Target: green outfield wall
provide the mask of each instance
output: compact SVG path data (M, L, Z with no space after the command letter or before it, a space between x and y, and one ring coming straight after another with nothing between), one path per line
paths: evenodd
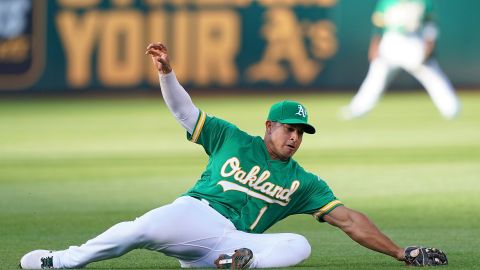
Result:
M370 17L375 0L197 0L12 0L1 0L0 5L0 92L124 91L157 88L158 80L148 57L144 56L145 46L152 41L162 41L167 44L177 77L187 87L197 89L245 89L252 91L297 89L317 91L356 89L366 74L368 66L367 53L371 29ZM478 87L480 82L480 20L476 14L480 7L479 0L437 0L437 19L440 30L437 54L441 66L456 87ZM403 73L395 83L396 87L412 88L419 85L411 78Z

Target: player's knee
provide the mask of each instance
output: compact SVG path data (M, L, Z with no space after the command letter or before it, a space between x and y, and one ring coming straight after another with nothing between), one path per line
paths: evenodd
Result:
M307 259L310 256L311 252L311 246L308 241L304 236L300 235L298 235L297 238L296 242L297 242L299 252L302 259L303 260Z
M310 256L311 252L311 247L308 241L304 236L297 234L291 234L290 237L289 243L292 252L295 252L300 262L306 259Z

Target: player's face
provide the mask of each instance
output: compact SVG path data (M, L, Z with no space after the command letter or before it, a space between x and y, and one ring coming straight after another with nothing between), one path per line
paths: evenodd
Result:
M303 135L303 127L300 125L288 124L284 124L276 122L267 121L266 125L266 129L265 142L268 150L272 159L286 160L294 155L300 146L302 141Z

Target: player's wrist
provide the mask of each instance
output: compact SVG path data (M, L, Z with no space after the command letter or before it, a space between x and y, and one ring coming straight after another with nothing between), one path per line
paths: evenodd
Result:
M396 256L395 256L398 261L405 261L405 249L400 248L396 253Z
M169 65L162 65L161 70L160 68L159 73L166 74L164 75L171 73L172 71L172 67Z

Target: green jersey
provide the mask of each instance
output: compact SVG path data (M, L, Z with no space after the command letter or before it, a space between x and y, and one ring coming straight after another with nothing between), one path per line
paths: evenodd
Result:
M425 23L432 20L433 8L433 2L430 0L380 0L377 4L374 12L372 18L376 33L383 33L389 31L394 31L402 33L417 33L422 30Z
M212 207L232 222L238 230L257 233L262 233L278 221L290 215L297 214L313 214L319 221L323 221L323 216L338 206L343 204L334 195L326 183L317 176L304 170L297 162L290 158L288 161L272 160L261 137L249 135L230 123L221 119L208 116L203 112L201 112L195 128L193 134L186 133L188 139L203 146L204 150L209 155L209 160L205 170L194 186L185 195L207 200Z

